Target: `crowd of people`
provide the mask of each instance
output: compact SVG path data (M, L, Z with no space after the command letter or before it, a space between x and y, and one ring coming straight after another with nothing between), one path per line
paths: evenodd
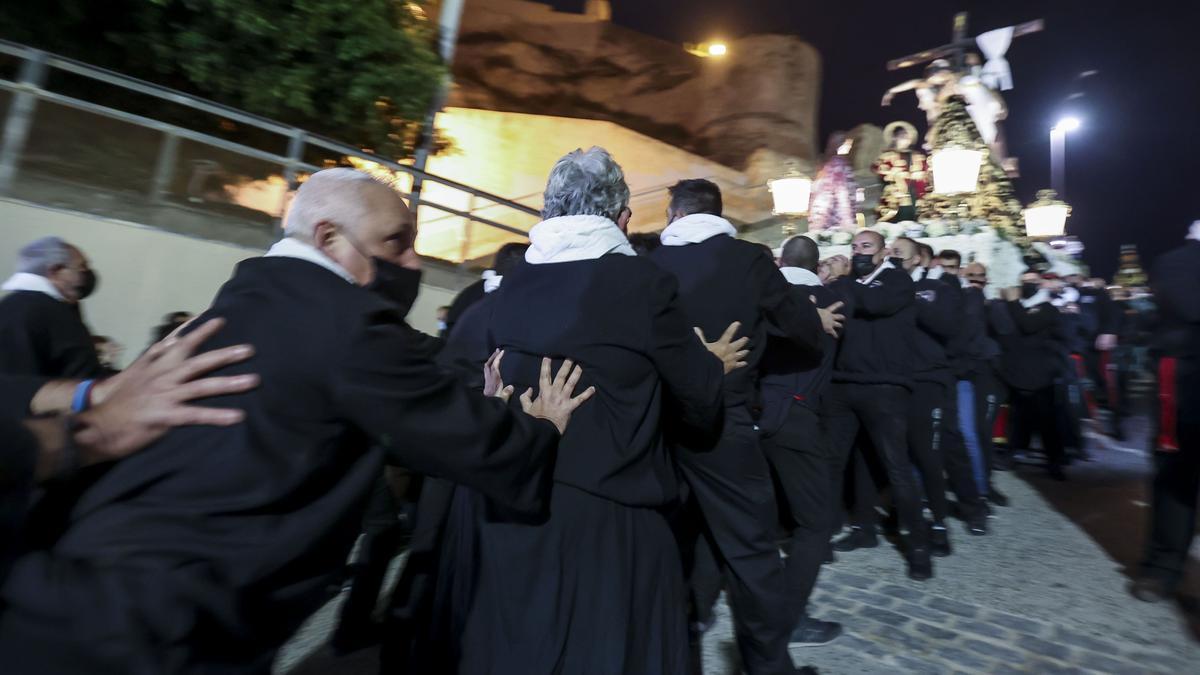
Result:
M102 363L78 306L97 282L82 251L51 237L26 245L0 304L0 423L7 433L0 482L5 543L0 564L0 659L7 672L269 672L276 651L347 576L351 588L330 644L341 654L378 643L384 673L689 673L722 589L730 605L742 668L751 675L798 672L787 648L830 643L843 631L807 602L824 565L885 540L897 548L897 573L921 582L935 576L934 559L952 555L956 519L970 536L986 536L993 508L1009 504L991 478L1021 454L1061 481L1084 450L1085 418L1102 419L1115 437L1128 410L1120 373L1136 360L1124 343L1143 297L1110 297L1102 282L1032 270L989 300L988 269L956 252L864 229L853 236L850 256L822 257L813 239L793 236L777 251L737 238L716 184L697 178L671 186L664 230L654 235L628 233L630 192L621 168L605 150L596 148L564 155L549 173L541 220L524 243L503 246L485 277L439 311L439 337L422 334L405 323L421 280L412 215L397 191L363 173L342 168L316 172L300 186L284 222L284 237L261 258L246 260L200 316L168 315L151 348L120 373ZM1178 584L1195 514L1197 361L1196 241L1167 259L1155 322L1171 340L1159 344L1161 431L1175 449L1156 488L1154 525L1137 597L1156 600ZM387 566L402 549L409 554L395 587L379 602Z

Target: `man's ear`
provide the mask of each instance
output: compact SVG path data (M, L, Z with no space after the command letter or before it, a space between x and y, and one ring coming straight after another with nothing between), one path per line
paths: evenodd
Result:
M316 224L313 231L312 244L317 248L323 250L327 248L331 245L338 235L337 227L331 222L322 220Z

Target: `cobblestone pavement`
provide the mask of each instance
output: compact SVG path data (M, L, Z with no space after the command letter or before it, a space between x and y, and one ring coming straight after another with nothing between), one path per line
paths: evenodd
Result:
M950 526L954 555L935 561L935 579L922 583L907 580L900 552L882 540L879 548L840 554L837 563L824 567L810 608L813 616L843 622L847 632L830 646L792 649L796 664L817 666L822 674L969 673L1200 673L1200 643L1188 635L1186 619L1175 606L1140 603L1127 595L1123 566L1093 540L1125 536L1135 549L1142 535L1138 517L1113 518L1113 525L1100 537L1095 522L1085 522L1091 535L1048 502L1043 493L1060 506L1074 502L1072 495L1097 488L1093 476L1108 466L1127 466L1146 460L1129 450L1102 446L1092 450L1095 461L1072 470L1073 480L1061 484L1042 480L1035 467L1021 467L1021 474L997 473L997 486L1012 498L1012 507L997 508L988 537L971 537L957 520ZM302 675L325 673L376 675L379 667L374 649L343 659L332 659L324 648L340 599L336 599L314 616L281 654L275 672ZM721 602L717 623L703 641L704 672L709 675L735 675L738 671L728 608ZM1137 490L1118 493L1129 509L1139 509L1142 496ZM1102 492L1108 502L1118 499L1117 493ZM1076 511L1106 512L1076 505Z
M907 580L900 552L882 540L878 548L840 554L837 562L824 568L809 610L814 617L842 622L847 632L829 646L792 649L796 664L817 666L822 674L927 673L1200 673L1200 646L1189 638L1174 607L1137 602L1125 593L1127 580L1116 563L1072 522L1054 510L1023 480L1007 472L997 476L997 486L1011 497L1013 505L998 511L987 537L972 537L957 523L951 526L954 555L935 561L935 578L924 583ZM704 637L704 673L713 675L738 673L728 610L722 604L717 625ZM1063 490L1072 489L1069 482L1058 486Z

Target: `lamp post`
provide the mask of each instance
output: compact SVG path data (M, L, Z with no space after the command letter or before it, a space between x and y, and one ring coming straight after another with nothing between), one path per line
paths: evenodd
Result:
M1056 191L1052 190L1042 190L1037 193L1037 199L1023 211L1027 236L1036 239L1060 237L1065 234L1065 225L1070 212L1070 205L1058 199Z
M1059 195L1065 195L1065 139L1067 133L1078 130L1081 125L1080 119L1073 117L1067 117L1060 120L1050 131L1052 175L1052 187Z
M796 172L791 172L786 176L768 181L768 189L771 193L773 200L773 214L786 217L781 231L786 238L798 233L800 229L796 222L799 217L806 215L809 211L812 183L811 179Z
M933 192L937 194L955 194L973 192L977 191L979 175L985 152L954 146L947 146L934 151L930 160L933 177Z

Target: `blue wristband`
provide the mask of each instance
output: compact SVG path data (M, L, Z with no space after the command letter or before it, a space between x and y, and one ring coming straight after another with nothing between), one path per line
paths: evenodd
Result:
M95 380L85 380L76 387L73 397L71 407L72 413L80 413L87 409L90 403L90 393L95 384Z

